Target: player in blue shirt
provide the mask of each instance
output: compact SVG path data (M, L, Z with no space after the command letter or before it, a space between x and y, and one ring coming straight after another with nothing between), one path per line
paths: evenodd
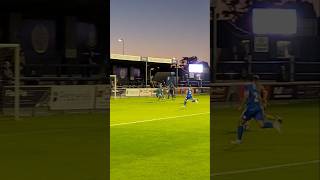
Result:
M187 91L186 97L184 101L184 107L186 107L187 101L190 100L193 102L198 102L198 99L194 98L193 98L192 94L192 90L190 86L189 87Z
M280 132L281 119L277 119L274 121L267 120L266 116L265 118L264 107L262 97L263 89L262 85L259 82L259 76L255 75L254 77L253 75L252 82L248 85L246 86L244 99L239 108L239 110L242 110L245 104L245 108L243 113L242 114L241 118L240 123L237 129L237 137L236 141L231 142L234 144L239 144L242 142L242 138L247 122L251 120L251 119L255 119L258 123L261 128L273 128Z
M268 92L264 87L263 85L260 86L261 92L261 98L263 107L264 115L266 119L275 121L278 120L280 122L282 122L281 116L280 118L279 116L275 114L271 114L270 112L267 112L268 100ZM249 128L249 122L248 120L245 128L247 131Z

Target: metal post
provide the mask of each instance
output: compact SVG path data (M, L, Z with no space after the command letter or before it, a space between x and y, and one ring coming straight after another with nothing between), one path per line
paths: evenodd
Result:
M14 85L15 97L14 114L15 120L19 120L20 114L20 47L18 44L17 47L15 49L15 56L14 54L15 60L15 65L14 63L15 69L15 74Z
M148 82L147 84L148 78L148 66L147 68L148 64L147 65L148 60L147 57L145 60L146 63L144 64L146 65L145 68L145 81L146 89L148 84Z
M110 84L114 86L114 90L113 88L114 92L114 98L116 98L117 88L117 79L116 75L111 75L109 76L114 78L114 84Z
M213 23L213 33L210 33L214 36L210 38L213 38L212 43L213 41L213 52L212 50L213 56L212 54L213 62L212 66L213 72L213 78L212 82L214 82L216 81L216 77L217 65L218 57L217 52L218 54L217 47L217 18L216 13L217 1L215 0L211 0L212 2L212 10L211 14Z
M121 54L125 55L125 42L123 38L122 41L123 49L122 47L123 53Z
M296 57L292 56L290 58L290 80L292 83L295 79L295 58Z
M151 74L152 68L150 68L149 71L149 78L151 84Z
M179 75L178 77L178 70L179 72L178 67L178 60L176 60L176 85L178 88L178 81L179 83L178 79Z
M115 83L114 81L115 85L114 83L115 88L114 89L114 98L116 98L117 88L117 78L118 77L114 76L114 79Z
M252 73L252 57L250 54L248 57L248 70L247 68L248 72L248 75L251 75Z
M149 71L149 80L151 85L152 77L151 79L152 75L152 70L153 72L154 68L150 68Z
M122 44L122 55L126 54L125 53L125 49L124 51L125 46L125 42L124 38L119 38L118 41L119 42L123 43Z

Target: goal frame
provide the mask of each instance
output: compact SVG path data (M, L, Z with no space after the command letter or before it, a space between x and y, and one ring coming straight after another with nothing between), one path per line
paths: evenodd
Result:
M0 44L0 48L13 48L14 50L14 95L15 93L14 100L14 118L15 120L19 120L20 118L20 44Z
M117 76L115 75L110 75L110 82L111 88L111 92L114 91L114 98L117 98ZM114 79L114 83L112 83L112 79Z

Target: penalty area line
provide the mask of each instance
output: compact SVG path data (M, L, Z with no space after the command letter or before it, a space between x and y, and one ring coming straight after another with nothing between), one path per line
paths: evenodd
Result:
M188 117L203 115L211 113L209 112L204 112L205 113L188 114L190 115L175 116L169 117L157 118L146 120L137 121L122 123L115 124L111 124L110 127L119 126L127 125L136 124L148 122L158 121L163 120L174 119Z
M246 173L262 171L266 170L282 168L287 167L303 166L304 165L315 164L320 163L320 160L311 160L313 161L308 161L292 163L283 164L271 166L262 167L258 168L245 169L241 170L227 171L218 173L214 173L210 175L212 176L217 176L230 175Z

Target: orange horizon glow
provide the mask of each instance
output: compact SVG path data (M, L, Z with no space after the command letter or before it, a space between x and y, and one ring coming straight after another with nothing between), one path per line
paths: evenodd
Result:
M111 0L110 29L110 52L116 54L122 54L123 50L123 42L118 42L119 38L124 40L124 54L146 57L174 58L181 59L185 57L197 56L199 60L209 62L210 58L210 17L209 0L163 0L159 1L141 0Z

